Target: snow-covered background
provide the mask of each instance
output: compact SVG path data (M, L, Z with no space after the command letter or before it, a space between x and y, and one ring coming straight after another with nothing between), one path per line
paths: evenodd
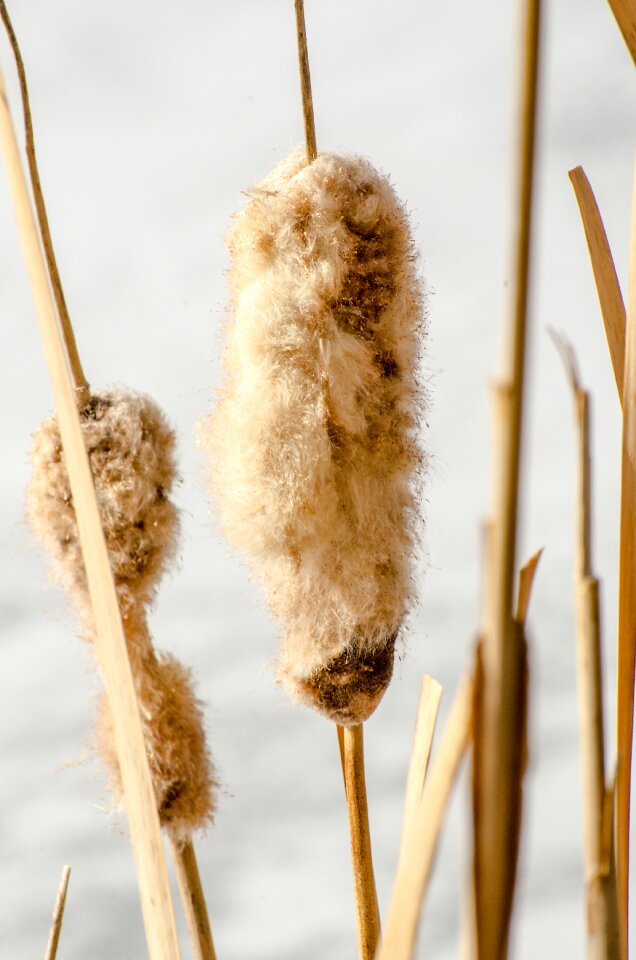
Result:
M217 380L227 261L223 238L231 215L244 201L242 193L302 139L292 0L239 0L235 3L18 0L10 6L28 70L41 171L59 262L85 368L94 387L117 382L152 394L179 430L183 540L179 569L164 584L152 623L155 639L193 667L207 711L210 740L224 786L216 824L197 846L219 957L243 960L346 960L356 953L346 818L335 731L317 715L287 703L269 671L277 632L239 558L229 555L208 512L194 430ZM445 685L442 719L470 653L478 616L480 523L488 508L490 447L488 383L498 368L500 323L506 290L516 69L516 4L357 0L307 0L307 20L319 147L364 153L389 174L410 208L429 292L430 331L425 368L431 396L425 439L430 458L426 500L426 549L420 563L421 601L391 687L366 730L369 801L380 904L386 910L397 856L403 789L420 674L431 673ZM595 568L603 576L608 717L613 711L619 474L619 409L580 221L566 171L582 163L598 196L622 281L626 281L632 165L636 136L636 83L631 62L607 4L599 0L556 0L546 6L540 140L522 556L545 546L530 618L532 681L531 756L512 954L518 959L582 957L584 924L572 589L573 412L561 365L545 330L550 324L572 339L594 402ZM22 518L31 431L51 410L50 392L6 187L0 183L1 410L4 451L0 473L1 624L0 957L25 960L42 955L61 867L73 866L60 960L130 960L146 955L131 852L122 820L108 812L109 800L98 765L84 762L98 682L76 627ZM422 925L418 956L443 960L457 955L458 914L468 853L466 776L453 803ZM0 56L17 116L19 103L10 51L2 41Z

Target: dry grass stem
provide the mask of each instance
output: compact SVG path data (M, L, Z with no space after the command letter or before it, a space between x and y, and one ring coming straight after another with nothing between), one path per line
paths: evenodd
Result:
M368 814L364 765L363 724L343 728L344 779L348 812L356 912L359 960L370 960L374 957L380 933L380 922L374 876Z
M317 156L317 149L313 103L305 22L304 9L304 0L295 0L298 56L301 87L302 104L304 123L307 158L309 163L313 162Z
M607 237L599 209L590 184L582 167L578 166L568 172L576 196L585 233L615 377L619 396L622 400L625 342L625 329L626 313L619 282Z
M616 857L622 927L625 932L625 956L628 948L629 846L630 804L636 639L636 543L634 519L636 515L636 167L632 204L632 218L628 298L626 320L624 377L622 393L623 419L622 446L618 634L617 745L618 758L616 796Z
M494 543L491 552L492 570L487 572L487 594L492 607L492 630L484 634L476 696L476 719L474 771L475 855L474 867L477 946L478 960L495 960L506 955L514 888L521 814L521 785L525 755L525 706L527 677L525 639L513 607L513 590L516 573L517 531L527 328L527 303L529 282L541 4L538 0L525 0L523 5L521 66L522 74L519 111L518 176L514 231L514 256L511 281L511 300L503 381L496 390L496 452L501 456L495 488Z
M45 956L45 960L55 960L57 952L61 931L68 888L71 870L70 866L65 865L63 869L54 908L47 946Z
M401 838L400 861L407 854L409 833L422 797L442 691L442 686L431 676L422 676L419 701L407 780Z
M6 30L16 63L22 100L25 135L25 145L31 183L38 222L49 274L63 335L65 347L77 395L76 400L79 407L83 406L89 399L88 384L81 363L57 265L39 173L36 154L29 95L25 69L19 45L4 0L0 0L0 15Z
M581 387L573 350L564 341L554 337L563 359L570 382L574 401L578 448L577 462L577 509L575 567L575 582L577 625L577 667L578 673L584 827L584 845L587 903L587 960L619 960L621 954L617 911L616 880L607 833L608 809L611 816L605 779L605 740L603 710L602 660L599 599L599 582L592 571L591 520L592 513L589 394Z
M179 951L169 884L152 781L145 749L142 728L114 583L78 412L73 382L67 364L67 358L60 333L19 154L3 81L0 77L0 142L30 281L56 408L75 508L94 615L100 659L113 715L116 744L121 768L150 960L176 960Z
M470 678L465 677L461 683L444 730L442 741L432 760L420 801L409 831L405 857L401 860L394 883L388 917L376 960L408 960L413 956L422 904L433 865L442 824L451 791L462 758L469 744L473 696L473 685Z
M636 64L636 5L633 0L609 0L609 4L613 12L632 58Z
M194 960L216 960L216 956L206 903L193 844L191 840L181 843L170 836L170 843L177 881L183 906Z
M495 567L486 573L492 609L493 635L485 634L479 646L475 690L474 759L473 773L475 919L477 934L476 956L481 960L505 956L514 892L519 837L521 829L522 783L526 759L527 658L524 628L511 608L502 642L495 647L493 640L502 630L497 594L501 587L500 559L496 543L493 549ZM504 386L496 392L498 418L495 431L501 437L506 437L512 392Z

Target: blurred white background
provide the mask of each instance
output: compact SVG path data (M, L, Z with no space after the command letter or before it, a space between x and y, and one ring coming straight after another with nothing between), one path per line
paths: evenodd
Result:
M11 10L27 66L42 179L66 294L86 371L94 387L118 383L152 394L179 431L183 540L179 567L163 586L152 625L156 641L193 667L206 708L210 742L224 786L215 827L197 845L219 958L246 960L344 960L355 957L355 933L345 809L335 731L323 719L286 701L269 670L277 633L242 562L229 554L209 513L193 431L217 381L227 262L224 239L231 214L244 203L243 192L303 138L292 0L89 4L76 0L15 0ZM419 565L421 595L390 690L366 729L369 805L381 909L386 911L397 855L403 791L420 674L431 673L445 685L442 719L462 670L470 661L478 615L480 523L488 508L490 445L488 383L498 368L500 322L505 299L517 45L516 4L356 0L307 0L306 12L319 148L363 153L388 174L410 209L428 290L430 323L425 372L431 397L423 440L430 456L426 497L426 543ZM512 954L521 960L583 956L584 919L572 577L574 455L571 404L560 361L545 331L550 324L572 339L594 401L595 567L603 579L608 717L613 715L620 444L619 408L580 221L566 171L582 163L596 192L625 290L636 122L636 84L631 61L607 4L599 0L564 0L546 4L527 435L521 559L545 546L531 611L531 753ZM42 956L62 864L73 866L59 960L130 960L146 955L131 852L123 819L113 814L98 764L87 759L98 680L63 596L47 582L46 565L22 517L31 432L51 410L51 396L5 183L0 186L1 411L5 451L0 472L1 623L0 955L10 960ZM457 956L458 915L468 854L466 776L453 803L423 919L418 956L442 960ZM19 102L10 48L2 41L0 57L17 119Z

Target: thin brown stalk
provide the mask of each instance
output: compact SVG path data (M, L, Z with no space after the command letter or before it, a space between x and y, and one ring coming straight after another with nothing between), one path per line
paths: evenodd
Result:
M575 193L585 233L613 368L619 396L622 400L622 392L624 369L625 333L626 311L611 251L602 219L592 188L582 167L578 166L568 172Z
M136 866L150 960L177 960L179 951L168 877L153 786L145 748L143 732L112 573L75 397L74 386L57 320L46 268L42 255L3 80L0 75L0 143L31 287L54 399L75 510L95 623L98 657L103 673L112 713L115 738Z
M406 855L408 836L422 797L443 687L434 678L425 675L422 679L412 748L410 758L406 789L401 839L400 860Z
M370 960L374 957L380 933L380 923L373 866L368 814L364 764L363 724L343 728L343 744L345 789L348 811L356 913L359 960Z
M216 956L208 913L193 843L190 839L182 843L170 836L170 844L177 881L184 910L194 960L216 960Z
M306 147L308 162L313 162L317 157L317 149L313 103L304 12L304 0L295 0L295 7L297 34L297 41L302 103Z
M628 950L628 918L630 839L630 792L632 760L632 737L634 713L634 687L636 659L636 543L634 519L636 513L636 166L633 197L628 297L625 338L625 360L622 396L623 416L621 490L619 579L617 726L617 745L618 757L616 799L616 856L621 920L625 935L625 957Z
M53 245L37 162L31 110L25 67L15 32L4 0L0 0L0 16L5 27L15 59L21 93L25 134L25 147L38 222L49 274L63 335L65 347L77 395L77 405L83 407L89 398L89 386L82 367L66 302Z
M632 58L636 64L636 5L633 0L609 0L609 4L615 17Z
M413 956L423 900L433 866L443 821L451 791L463 756L469 744L473 695L473 685L470 677L465 677L461 683L448 718L441 743L433 758L421 798L409 830L405 857L401 859L394 883L386 925L376 960L409 960Z
M64 865L54 908L47 946L45 956L45 960L55 960L57 952L61 931L67 894L71 870L70 866Z
M477 689L478 735L475 742L474 794L475 855L474 863L477 948L479 960L498 960L506 956L514 890L521 817L522 781L525 750L525 706L527 675L525 643L522 626L516 621L513 597L516 569L520 461L521 457L531 237L540 33L540 0L525 0L523 5L521 66L522 76L519 113L518 174L514 232L514 255L511 282L512 299L507 334L505 376L496 393L496 448L501 456L495 492L494 537L492 570L488 572L487 591L492 598L492 630L484 634L481 659L483 675Z

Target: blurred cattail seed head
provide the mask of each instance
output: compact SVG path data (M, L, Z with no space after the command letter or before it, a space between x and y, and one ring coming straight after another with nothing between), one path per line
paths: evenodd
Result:
M176 479L175 436L158 406L147 396L118 390L95 393L81 411L81 420L122 618L138 698L161 824L179 841L187 839L194 830L208 825L214 814L217 783L214 768L206 746L202 710L195 695L190 672L170 655L155 653L147 626L147 607L153 598L160 578L175 557L179 525L178 512L169 497ZM35 433L32 451L33 476L27 491L27 514L32 527L52 557L54 575L62 582L78 608L87 640L94 640L93 619L79 537L57 420L53 417L44 422ZM107 767L116 801L121 803L123 794L108 701L103 696L97 720L98 749Z

